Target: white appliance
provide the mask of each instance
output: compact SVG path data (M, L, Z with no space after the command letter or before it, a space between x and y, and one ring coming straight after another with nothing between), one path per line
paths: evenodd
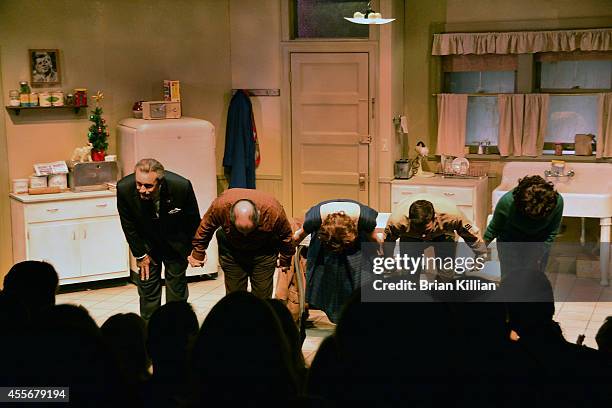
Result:
M143 158L153 158L161 162L167 170L172 171L190 180L193 186L198 203L201 216L205 213L212 201L217 197L215 139L214 127L209 121L193 118L183 117L179 119L147 120L130 118L121 120L118 125L119 160L122 170L122 176L133 173L134 167L137 161ZM207 251L207 264L202 268L187 267L187 276L218 273L219 267L217 242L214 236ZM137 270L135 262L131 256L132 270Z

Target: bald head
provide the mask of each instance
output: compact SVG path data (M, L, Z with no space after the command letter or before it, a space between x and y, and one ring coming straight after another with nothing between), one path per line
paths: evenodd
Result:
M258 213L254 203L249 200L239 200L233 205L231 210L230 219L236 229L243 235L247 235L253 231L257 227L258 221Z

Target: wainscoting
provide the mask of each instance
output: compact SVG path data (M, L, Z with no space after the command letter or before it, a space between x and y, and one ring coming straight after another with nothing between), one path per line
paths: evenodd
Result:
M256 175L256 188L257 190L269 193L272 195L284 205L283 201L282 186L282 176L278 175ZM217 191L219 195L228 188L228 182L224 175L217 175Z

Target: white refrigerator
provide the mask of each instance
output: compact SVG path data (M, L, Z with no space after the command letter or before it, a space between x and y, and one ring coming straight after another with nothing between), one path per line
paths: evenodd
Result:
M129 118L121 120L118 125L119 160L122 171L122 176L132 173L136 162L143 158L153 158L161 162L167 170L174 172L190 180L193 186L197 200L201 216L205 213L211 203L217 196L216 171L215 138L214 127L209 121L193 118L183 117L178 119L149 120ZM187 276L217 274L219 269L217 239L213 238L207 251L207 264L202 268L187 267ZM131 263L132 270L137 270L134 260L131 256Z

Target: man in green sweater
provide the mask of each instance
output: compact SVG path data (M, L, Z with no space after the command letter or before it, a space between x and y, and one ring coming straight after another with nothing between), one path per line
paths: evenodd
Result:
M552 293L552 289L544 274L551 245L559 231L563 212L563 198L554 188L553 184L537 176L527 176L519 180L518 186L503 196L496 205L493 217L484 234L484 240L487 245L495 238L498 242L497 246L501 265L502 279L502 286L505 284L513 300L548 300ZM545 287L544 292L535 289Z
M528 176L519 180L518 186L503 196L496 205L493 217L485 232L484 239L487 245L495 238L501 242L543 242L552 243L558 233L561 224L563 209L563 197L554 190L554 184L545 181L541 176Z

